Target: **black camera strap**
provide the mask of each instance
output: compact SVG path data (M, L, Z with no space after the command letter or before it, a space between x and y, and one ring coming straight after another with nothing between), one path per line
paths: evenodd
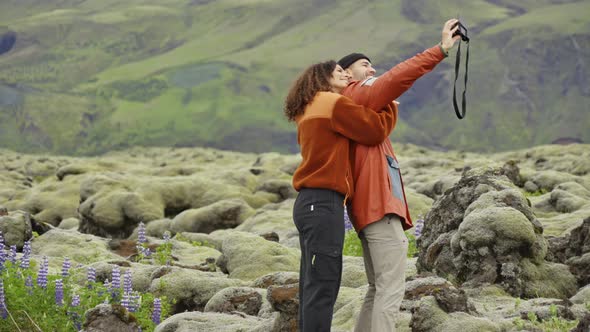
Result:
M465 60L465 74L464 85L465 83L464 90L462 96L462 108L460 113L456 98L456 83L458 78L460 66L461 48L461 40L460 38L456 56L455 75L453 93L453 104L456 115L459 119L464 119L466 112L466 93L468 78L468 73L469 51L469 40L464 41L467 45Z

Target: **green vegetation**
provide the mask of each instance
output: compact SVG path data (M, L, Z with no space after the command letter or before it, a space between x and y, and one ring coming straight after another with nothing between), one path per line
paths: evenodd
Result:
M363 255L362 245L357 233L353 230L348 230L350 231L346 231L345 236L343 250L343 255L349 256L353 256L362 257Z
M578 320L571 321L563 319L558 316L558 311L556 305L552 304L550 307L550 318L546 320L540 321L535 313L531 311L527 313L527 320L523 320L522 318L516 318L513 322L516 326L519 331L528 330L532 329L547 332L567 332L569 331L578 325Z
M189 243L194 246L199 247L207 247L214 248L215 250L215 245L212 244L207 241L192 241L190 240L186 237L180 234L179 234L175 236L175 240L181 241Z
M524 195L527 197L535 197L543 195L547 193L548 191L545 189L540 189L534 192L523 191Z
M350 230L345 233L345 236L343 250L343 255L350 256L356 256L361 257L363 256L362 245L360 239L357 234L355 230ZM406 235L408 239L409 243L407 257L411 258L416 256L418 252L418 248L416 246L416 242L415 237L410 231L406 231Z
M423 1L394 2L381 0L367 4L348 0L328 5L285 1L205 1L189 2L178 0L129 2L32 0L0 3L0 17L5 27L18 33L16 48L0 57L0 141L3 147L25 152L46 152L88 155L135 145L170 146L204 146L254 152L270 151L297 152L295 129L282 116L283 98L298 72L311 63L358 51L368 54L380 72L438 42L440 27L447 18L456 15L456 10L444 1L425 5ZM585 107L590 101L587 80L588 31L590 2L556 3L549 1L524 1L506 6L502 3L479 0L462 4L461 13L473 35L468 94L468 117L459 127L452 112L451 91L453 55L427 76L418 81L409 93L401 97L400 118L392 137L396 141L459 149L485 151L512 149L551 142L561 136L590 141L590 121Z
M122 288L114 289L99 282L87 282L82 286L76 283L68 276L50 275L46 277L47 283L46 289L37 284L38 273L34 270L33 261L30 268L21 268L19 264L6 261L3 266L0 276L4 286L4 300L6 304L6 318L0 318L0 331L53 331L56 327L60 327L60 331L79 331L84 320L84 312L102 303L110 303L124 315L129 315L129 320L137 322L144 331L151 331L156 327L151 318L154 296L150 293L141 293L141 302L136 312L130 313L120 304L123 294ZM63 283L63 291L57 291L64 297L61 305L56 304L56 282L59 278ZM170 305L166 299L162 297L162 317L167 317L170 312ZM79 296L79 304L72 304L74 296Z

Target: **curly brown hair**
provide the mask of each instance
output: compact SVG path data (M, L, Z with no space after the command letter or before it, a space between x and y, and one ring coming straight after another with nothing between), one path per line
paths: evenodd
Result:
M284 113L289 121L294 121L297 116L303 113L307 104L311 102L317 93L321 91L331 91L331 86L329 81L337 64L334 60L314 64L309 67L299 76L290 89L285 101L284 108Z

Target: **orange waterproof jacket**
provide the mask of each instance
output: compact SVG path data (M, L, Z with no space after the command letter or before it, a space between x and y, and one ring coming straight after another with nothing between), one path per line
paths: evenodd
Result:
M407 203L399 166L389 139L376 146L369 146L358 144L354 144L353 162L352 167L355 186L355 196L351 202L352 222L358 233L368 225L381 219L387 214L392 213L401 217L404 229L408 229L413 226ZM429 72L446 57L440 46L435 46L397 65L379 77L372 77L362 81L353 82L346 87L342 94L349 97L355 102L374 110L380 110L384 108L393 108L396 120L398 112L397 106L393 101L410 88L417 79Z

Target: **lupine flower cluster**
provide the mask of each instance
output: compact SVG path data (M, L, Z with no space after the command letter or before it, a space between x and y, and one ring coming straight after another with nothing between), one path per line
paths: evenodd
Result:
M75 311L68 311L67 314L72 320L77 331L80 331L82 327L82 323L81 316ZM76 295L73 295L70 307L74 309L80 305L80 297L78 294L74 294Z
M32 276L27 276L27 278L25 280L25 286L27 289L27 291L31 296L33 293L34 284L33 286L33 280Z
M130 270L127 270L124 275L123 280L123 294L121 302L121 305L126 308L130 312L136 312L140 305L139 301L141 296L134 294L132 287L132 275Z
M96 281L96 271L94 267L89 267L87 271L87 274L88 288L92 288L92 286Z
M56 305L61 306L63 305L63 299L64 295L63 286L63 281L62 279L58 279L54 282L56 282L55 291L55 301Z
M348 210L347 212L347 208L345 205L344 210L344 219L345 231L349 231L353 229L353 226L349 217Z
M114 266L112 271L111 280L106 280L103 286L96 282L96 271L94 267L88 267L87 272L88 289L82 289L80 294L73 294L69 285L72 263L68 257L64 258L60 273L56 276L49 276L49 260L47 256L42 257L38 272L29 270L31 263L31 241L25 241L22 251L22 257L17 260L17 246L10 246L10 250L5 246L3 236L0 231L0 331L4 329L10 322L1 320L14 316L11 322L19 321L22 310L22 304L18 301L12 304L13 297L29 294L31 296L48 296L53 298L55 304L50 305L63 308L54 313L66 314L64 318L56 318L51 310L46 310L47 301L38 301L34 298L30 303L41 304L37 308L29 312L32 316L27 315L28 320L32 322L45 322L38 324L45 330L48 324L65 324L63 319L71 321L69 326L81 331L83 319L81 312L87 310L86 306L96 304L104 299L104 304L119 303L131 313L137 313L138 317L151 318L154 324L158 325L162 318L162 301L158 298L154 299L151 317L142 303L141 293L133 290L131 270L126 269L123 274L119 266ZM167 245L171 246L170 239L170 233L165 233L164 238ZM49 286L50 282L54 286L54 290ZM142 240L145 242L145 232ZM40 313L44 316L34 316ZM9 310L8 306L15 306ZM8 289L4 288L6 283ZM80 307L82 303L84 307Z
M130 312L135 312L139 309L140 303L139 304L140 297L139 295L131 293L124 293L122 297L121 304L124 307Z
M0 316L4 319L6 319L8 314L8 313L5 300L4 287L3 281L4 280L0 279Z
M11 245L10 247L10 251L8 257L8 261L10 261L12 263L16 263L16 258L17 250L16 245Z
M120 270L119 266L115 266L112 270L112 275L111 286L111 290L115 290L120 288L121 284L120 283Z
M126 293L131 293L132 291L132 278L131 271L129 270L127 270L124 275L123 286L125 294Z
M161 318L161 301L159 298L155 298L153 304L152 320L157 326L160 322Z
M416 220L416 222L414 226L414 234L416 238L418 238L422 235L422 231L424 226L424 221L421 215L420 215L418 220Z
M143 222L140 222L138 231L137 250L139 254L144 256L145 257L150 257L152 253L150 249L150 248L147 247L147 241L145 225Z
M62 276L63 278L67 278L69 274L69 270L71 266L71 265L70 261L68 257L65 257L64 261L62 265Z
M25 243L24 241L23 251L23 255L21 259L21 262L20 267L24 269L28 269L30 265L31 247L31 243L30 241L26 241Z
M48 258L45 256L41 265L37 278L37 285L40 287L45 289L47 287L48 263Z
M74 294L76 295L73 295L71 305L72 307L76 307L80 305L80 296L78 294Z

